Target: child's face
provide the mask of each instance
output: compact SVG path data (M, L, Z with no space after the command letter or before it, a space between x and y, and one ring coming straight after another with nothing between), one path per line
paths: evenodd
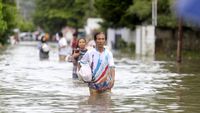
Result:
M86 41L84 39L80 39L78 43L78 46L82 49L84 49L86 45Z

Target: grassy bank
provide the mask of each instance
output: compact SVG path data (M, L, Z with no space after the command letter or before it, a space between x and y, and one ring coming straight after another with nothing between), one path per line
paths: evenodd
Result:
M168 60L172 61L176 61L176 56L177 58L176 51L171 51L166 53L162 52L160 52L156 53L156 60L167 60L168 62ZM183 49L182 54L182 60L200 60L200 52L196 51L184 51Z
M116 58L124 58L122 57L133 58L134 60L135 56L135 49L131 48L122 48L117 50L116 51L115 49L113 53ZM155 56L155 60L161 61L159 60L170 61L176 61L176 51L170 51L166 52L160 51L161 52L156 52ZM185 60L189 61L187 60L198 60L196 61L200 60L200 52L196 51L190 51L192 50L188 51L184 50L182 52L182 58L183 62Z

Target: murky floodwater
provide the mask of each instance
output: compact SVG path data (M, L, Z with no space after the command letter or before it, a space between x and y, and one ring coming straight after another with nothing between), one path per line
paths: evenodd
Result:
M190 63L186 63L180 66L178 66L173 62L141 60L127 59L129 58L116 59L116 81L111 95L106 95L90 96L88 89L86 84L81 83L77 80L73 80L71 75L72 71L72 63L58 63L57 48L53 43L49 61L40 61L38 55L38 51L36 47L37 43L35 42L23 42L15 47L10 47L0 55L0 112L3 113L135 113L174 113L178 112L191 113L196 113L200 112L200 77L199 64L197 61Z

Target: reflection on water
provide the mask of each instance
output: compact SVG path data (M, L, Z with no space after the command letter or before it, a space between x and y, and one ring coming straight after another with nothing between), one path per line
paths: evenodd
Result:
M103 93L105 94L91 95L89 96L84 100L79 103L79 110L75 111L77 112L90 113L113 113L112 109L111 108L113 104L112 105L111 94L107 93Z
M40 61L38 55L38 51L36 47L37 43L33 42L22 42L21 44L13 47L10 47L0 55L0 104L1 102L0 111L4 113L80 113L128 113L139 112L143 113L168 112L172 113L176 112L195 113L200 112L200 92L199 88L200 84L200 74L198 61L191 61L178 65L174 62L156 61L149 59L137 59L119 58L115 59L116 67L116 82L111 94L89 95L89 91L86 84L80 82L72 79L72 63L58 63L57 49L55 44L51 44L53 48L50 53L50 59L47 61Z

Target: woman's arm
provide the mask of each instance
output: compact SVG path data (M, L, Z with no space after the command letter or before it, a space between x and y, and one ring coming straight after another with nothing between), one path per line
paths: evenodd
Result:
M68 61L71 62L75 61L75 59L81 54L77 53L73 53L73 54L68 56Z

